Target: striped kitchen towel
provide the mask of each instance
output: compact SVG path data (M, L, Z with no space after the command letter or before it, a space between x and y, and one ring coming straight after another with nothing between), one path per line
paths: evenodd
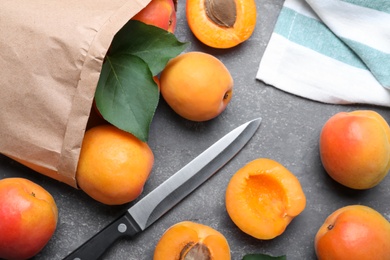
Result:
M268 84L287 92L306 98L326 103L339 104L369 104L390 107L390 0L286 0L280 13L273 32L260 63L256 78Z

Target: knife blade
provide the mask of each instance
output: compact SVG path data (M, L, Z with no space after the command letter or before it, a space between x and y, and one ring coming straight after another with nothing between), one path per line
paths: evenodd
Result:
M121 237L131 237L144 230L152 224L214 174L239 152L251 138L259 127L261 122L261 118L256 118L236 128L224 136L181 169L170 177L156 188L131 207L122 215L108 225L63 259L66 260L92 260L99 259L112 244Z

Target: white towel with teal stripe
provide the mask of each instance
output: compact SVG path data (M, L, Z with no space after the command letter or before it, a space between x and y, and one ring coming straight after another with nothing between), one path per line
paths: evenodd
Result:
M268 84L287 92L306 98L326 103L339 104L367 104L390 107L390 0L286 0L277 21L272 35L261 60L256 78Z

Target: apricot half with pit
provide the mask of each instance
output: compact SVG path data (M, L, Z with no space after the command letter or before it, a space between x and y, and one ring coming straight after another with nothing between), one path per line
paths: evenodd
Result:
M247 234L259 239L267 240L272 239L282 234L291 221L304 210L306 203L306 198L299 181L290 171L279 163L273 160L265 158L260 158L250 162L236 172L232 177L227 187L225 200L228 214L237 227Z
M176 224L167 229L158 242L154 254L154 260L191 260L195 259L200 260L230 260L230 248L226 239L223 234L209 226L190 221L184 221Z
M195 37L208 46L216 48L231 48L247 40L253 33L256 23L257 15L256 8L256 4L254 0L187 0L186 7L187 22Z

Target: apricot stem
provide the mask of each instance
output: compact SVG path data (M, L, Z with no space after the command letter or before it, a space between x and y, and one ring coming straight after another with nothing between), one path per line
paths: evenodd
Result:
M332 230L334 226L335 225L329 224L331 225L328 225L327 229L330 230Z

